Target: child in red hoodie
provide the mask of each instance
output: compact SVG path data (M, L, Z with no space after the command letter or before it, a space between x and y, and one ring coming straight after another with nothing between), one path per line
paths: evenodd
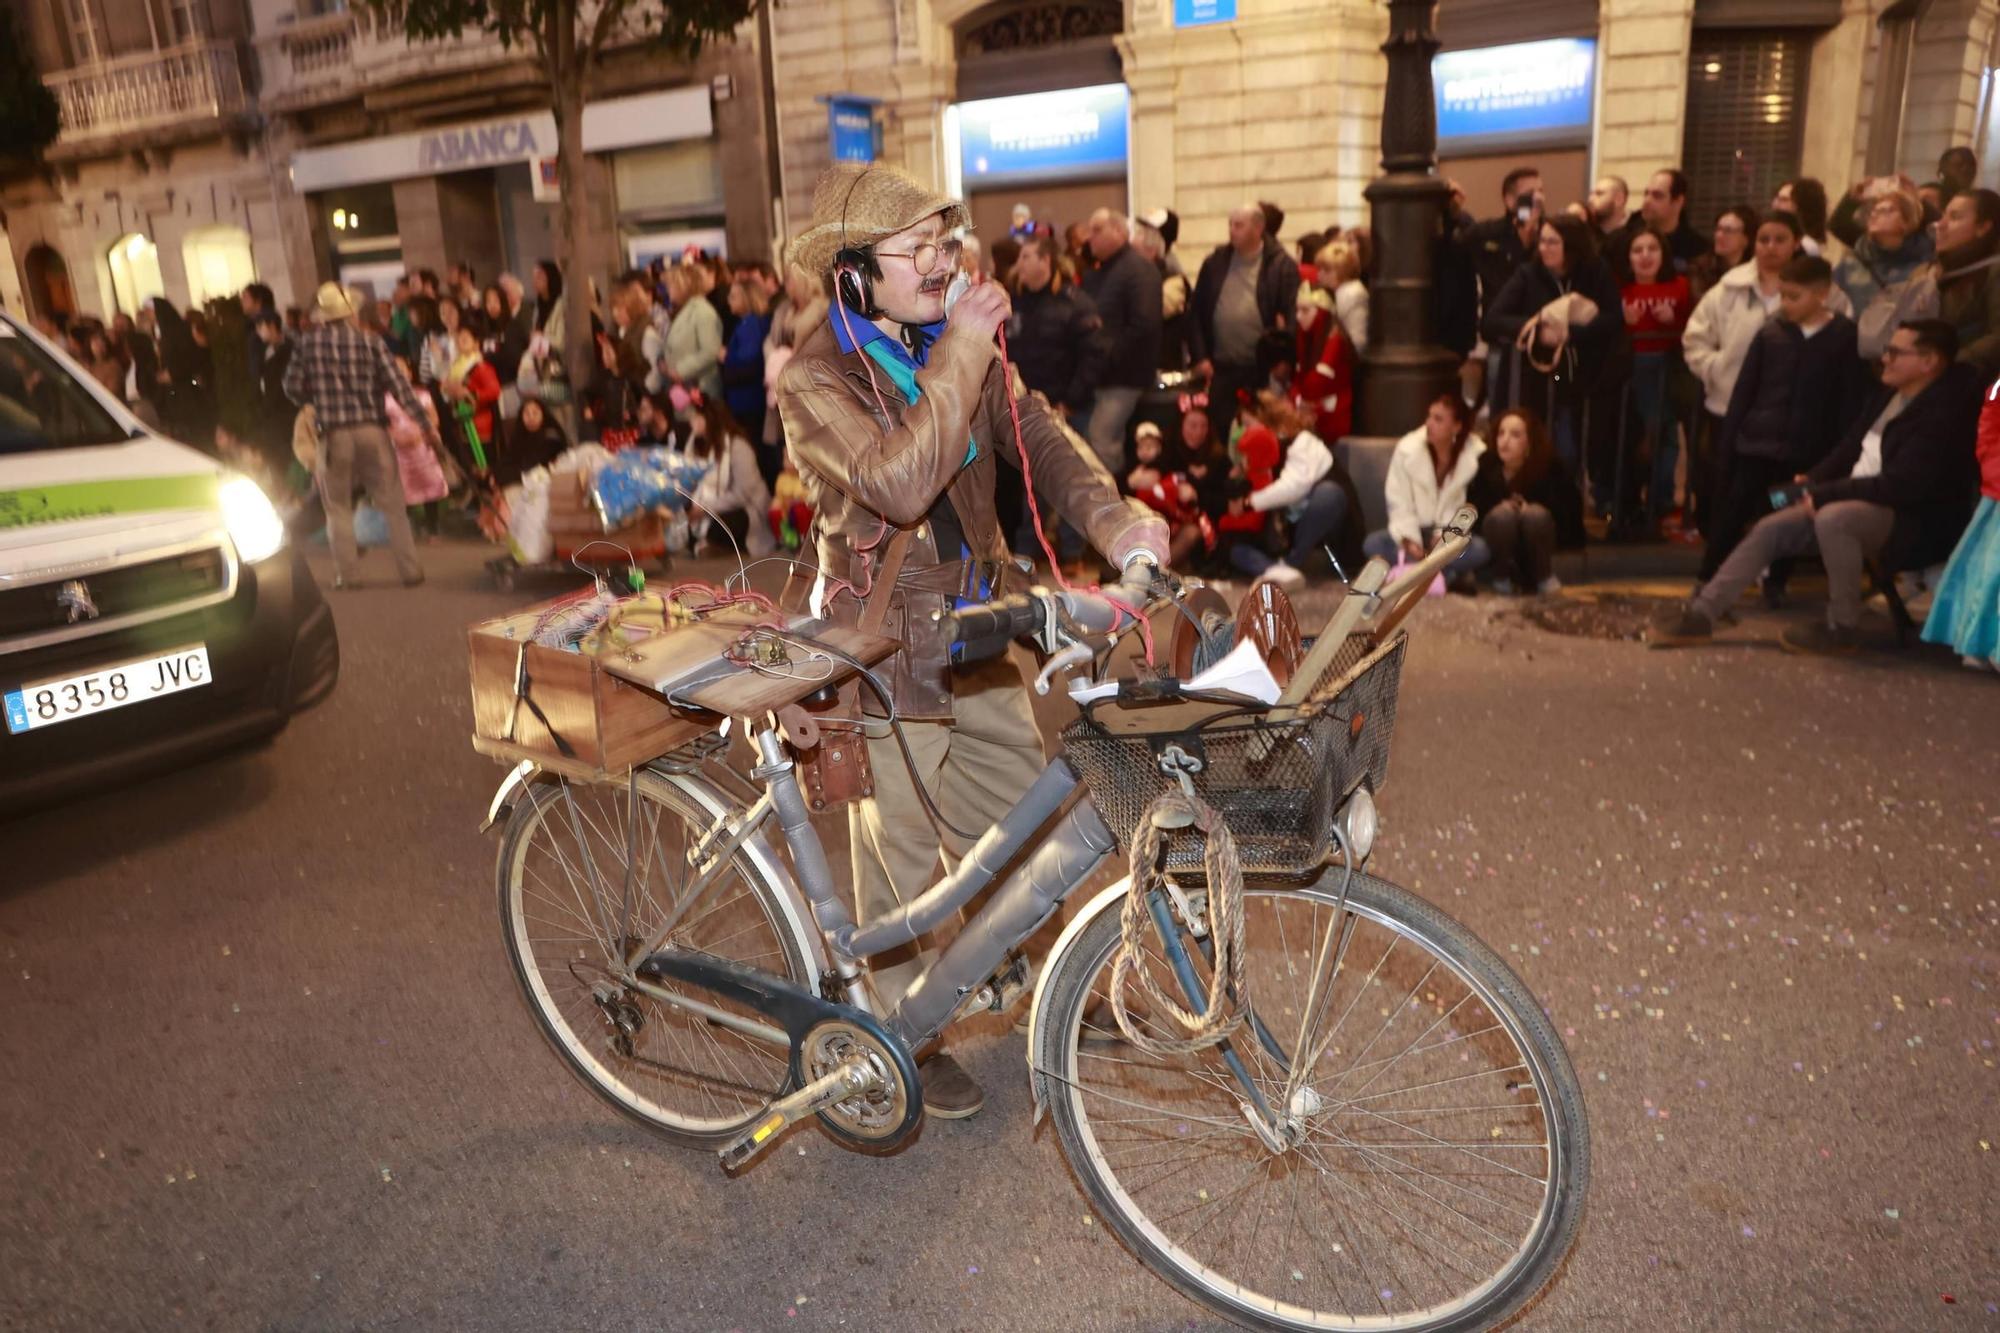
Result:
M1270 485L1275 475L1281 451L1278 439L1269 427L1251 417L1230 451L1236 460L1230 471L1226 493L1226 511L1216 522L1219 554L1226 561L1230 547L1249 544L1262 550L1266 541L1267 514L1250 507L1249 497L1255 491Z

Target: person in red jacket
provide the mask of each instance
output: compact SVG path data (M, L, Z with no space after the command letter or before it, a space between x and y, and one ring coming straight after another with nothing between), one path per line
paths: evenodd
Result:
M1675 406L1681 395L1675 391L1687 374L1680 361L1681 338L1694 307L1689 278L1673 269L1667 259L1667 240L1657 228L1649 225L1631 233L1628 254L1631 278L1622 288L1624 313L1633 359L1627 439L1643 441L1643 450L1627 457L1650 458L1646 500L1647 526L1658 529L1673 508L1675 471L1679 448L1680 415ZM1637 491L1641 469L1628 463L1625 480L1626 495L1619 497L1621 517Z
M2000 673L2000 380L1988 389L1978 424L1976 441L1981 497L1972 518L1955 549L1938 586L1922 635L1924 641L1949 645L1960 654L1963 665L1974 670Z
M1298 294L1296 352L1290 397L1301 413L1305 414L1315 434L1330 445L1351 433L1355 371L1355 352L1335 313L1333 296L1319 287L1301 286Z
M493 454L495 411L502 390L497 372L481 357L479 332L471 322L461 324L455 336L458 353L440 390L452 404L458 430L448 433L459 460L469 473L484 475L490 471Z
M1143 421L1136 430L1134 448L1136 464L1126 478L1126 491L1166 519L1170 533L1170 553L1173 564L1181 568L1198 546L1210 551L1215 547L1215 533L1201 506L1194 481L1177 467L1179 460L1168 457L1159 425Z

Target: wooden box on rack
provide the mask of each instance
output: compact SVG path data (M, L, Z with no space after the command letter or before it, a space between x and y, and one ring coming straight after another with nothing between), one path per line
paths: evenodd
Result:
M476 749L493 757L510 760L531 759L549 769L575 778L596 779L619 775L716 727L714 715L677 709L661 695L611 674L597 657L528 642L529 636L544 607L477 624L468 632Z
M853 668L822 650L828 647L873 667L900 647L896 640L807 618L786 621L785 639L802 660L799 669L761 671L732 664L724 655L748 630L769 620L770 613L750 606L729 607L601 657L530 642L535 627L547 611L567 597L472 626L469 641L476 751L507 761L531 760L565 776L595 781L618 776L713 729L721 717L759 717L846 680Z

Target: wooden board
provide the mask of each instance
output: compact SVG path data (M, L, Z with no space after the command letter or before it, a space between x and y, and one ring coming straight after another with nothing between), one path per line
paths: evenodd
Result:
M725 613L709 621L684 627L639 646L621 657L604 659L605 670L681 703L728 716L756 715L795 702L829 685L837 686L856 673L841 660L811 657L811 643L823 643L873 667L901 647L897 640L807 617L788 618L786 634L792 662L763 672L727 662L722 655L761 616Z

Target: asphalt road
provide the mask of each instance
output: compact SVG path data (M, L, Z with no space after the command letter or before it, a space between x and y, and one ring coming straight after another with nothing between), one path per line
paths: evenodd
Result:
M997 1021L960 1046L991 1096L974 1121L931 1125L899 1156L864 1159L806 1127L742 1181L627 1124L572 1082L532 1029L504 958L492 885L495 844L475 831L501 770L471 752L462 626L518 602L483 587L472 547L431 547L425 588L360 590L336 601L346 670L334 697L270 744L0 826L0 1071L0 1326L24 1329L589 1329L1165 1330L1218 1328L1091 1223L1048 1129L1031 1129L1021 1039ZM1932 657L1802 661L1775 650L1776 618L1755 614L1731 645L1675 653L1542 632L1488 598L1428 604L1416 617L1376 870L1435 899L1505 954L1556 1017L1584 1082L1595 1136L1595 1186L1578 1250L1521 1329L1941 1329L2000 1325L2000 929L2000 686Z

